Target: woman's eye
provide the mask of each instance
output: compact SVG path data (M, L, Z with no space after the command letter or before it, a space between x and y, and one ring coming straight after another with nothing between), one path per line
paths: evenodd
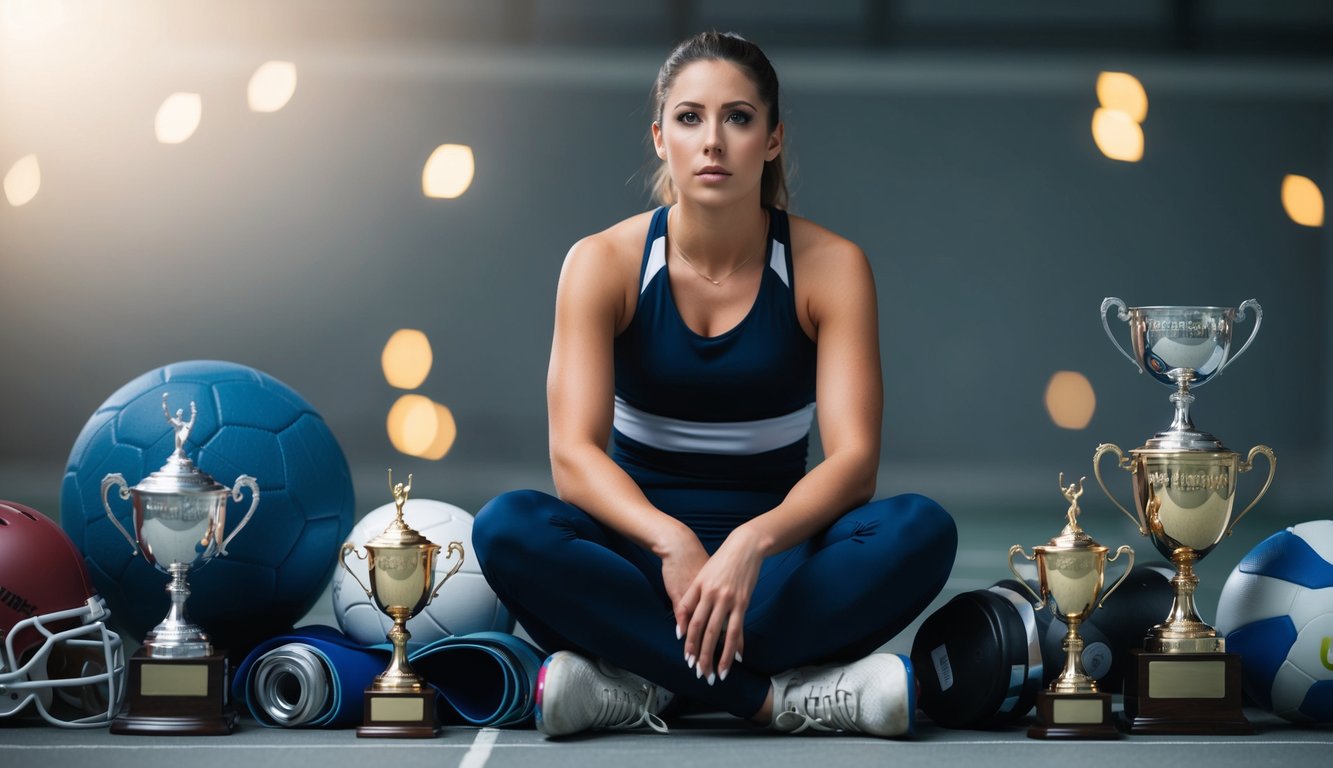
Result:
M739 124L746 124L750 122L751 118L746 112L733 112L728 115L728 121Z
M689 124L694 124L699 122L698 114L691 112L687 112L678 115L677 120L682 123Z

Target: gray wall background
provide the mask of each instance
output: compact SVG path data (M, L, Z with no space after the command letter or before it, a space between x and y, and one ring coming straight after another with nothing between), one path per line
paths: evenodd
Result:
M78 430L109 393L140 373L176 360L213 357L255 366L289 383L322 412L354 466L361 512L383 503L383 467L416 473L421 494L473 507L510 486L548 487L544 385L556 281L565 250L577 239L646 208L648 89L676 28L732 27L764 43L785 85L783 110L796 171L793 209L858 242L871 257L879 290L886 401L881 495L915 489L936 495L962 519L1029 504L1060 513L1056 473L1086 474L1097 443L1136 447L1170 420L1169 390L1138 374L1106 340L1096 314L1103 296L1120 296L1132 305L1263 303L1264 325L1247 356L1199 394L1194 420L1240 452L1262 441L1280 457L1271 503L1309 520L1333 506L1329 234L1289 221L1278 197L1283 175L1297 172L1333 192L1333 63L1307 36L1329 30L1330 15L1313 3L1277 4L1257 20L1246 3L1103 3L1074 14L1061 3L1017 3L998 17L991 3L778 3L339 3L240 4L78 3L48 45L0 37L0 170L33 151L41 158L42 190L31 204L0 209L0 494L57 513L59 478ZM390 333L405 326L428 333L436 363L420 392L452 408L460 435L441 462L417 461L393 451L383 425L398 392L384 382L378 356ZM1128 165L1103 158L1089 133L1099 70L1131 71L1150 97L1144 161ZM478 169L471 189L458 200L426 200L420 190L421 165L439 143L470 144ZM1056 370L1082 371L1097 391L1097 413L1084 431L1053 426L1041 398ZM248 112L244 92L252 71L268 58L295 61L300 81L292 102L275 115ZM179 89L203 94L203 122L190 141L171 147L154 141L151 119L164 97ZM1196 45L1178 43L1180 8L1194 8ZM1113 512L1097 491L1084 504Z

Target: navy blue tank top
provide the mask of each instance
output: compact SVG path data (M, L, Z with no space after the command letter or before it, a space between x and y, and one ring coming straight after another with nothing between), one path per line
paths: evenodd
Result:
M785 211L770 208L767 259L757 295L749 312L737 326L715 337L703 337L690 329L677 310L666 266L668 207L661 207L653 215L645 245L637 306L630 324L614 341L615 398L613 459L644 489L746 490L785 494L805 473L809 435L815 407L815 344L803 331L796 315L788 217Z

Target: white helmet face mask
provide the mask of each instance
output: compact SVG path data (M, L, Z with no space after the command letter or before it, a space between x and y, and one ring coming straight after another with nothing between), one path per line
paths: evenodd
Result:
M60 527L37 511L15 502L0 501L0 718L39 716L49 723L66 727L95 727L109 725L123 701L126 672L121 638L105 625L111 614L93 586L81 553Z
M99 727L108 725L119 710L124 695L125 665L122 644L118 635L106 627L104 621L109 615L100 596L93 596L81 607L33 617L20 622L4 637L3 652L0 656L0 717L18 715L30 706L50 724L67 727ZM42 643L19 654L13 640L32 632L41 634Z

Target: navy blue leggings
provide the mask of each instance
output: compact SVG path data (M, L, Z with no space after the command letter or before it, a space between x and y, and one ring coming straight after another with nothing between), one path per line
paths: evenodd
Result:
M920 495L906 494L873 502L846 513L822 534L764 560L746 616L743 663L734 664L726 680L710 686L685 665L683 640L675 637L675 618L662 580L660 559L566 502L539 491L516 491L495 498L478 513L472 530L473 548L488 582L537 644L547 651L571 650L631 671L679 695L748 719L760 709L771 686L770 676L799 666L857 659L874 651L907 626L941 590L951 570L958 540L953 520L938 504ZM699 536L711 555L726 535L716 532Z

